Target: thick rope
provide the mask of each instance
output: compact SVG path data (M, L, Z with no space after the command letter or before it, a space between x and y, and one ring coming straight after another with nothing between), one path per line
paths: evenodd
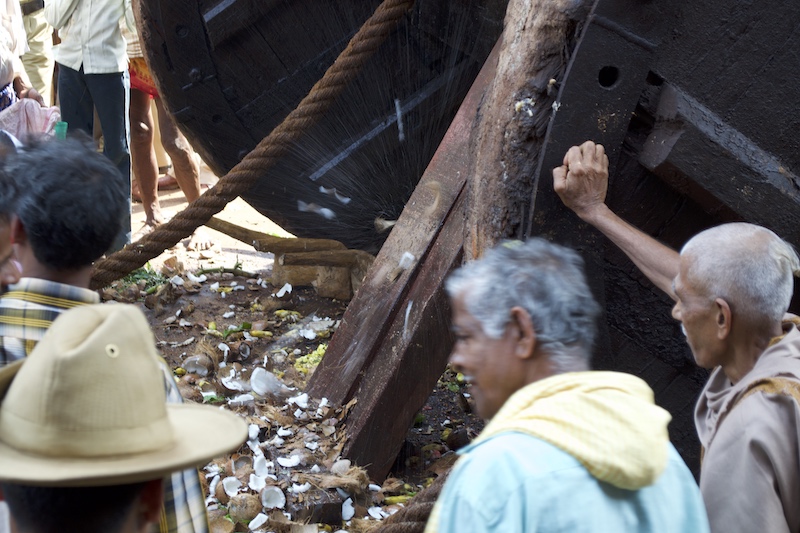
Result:
M370 531L370 533L423 533L435 503L439 496L451 471L449 470L437 478L429 487L422 491L409 501L406 507L382 521L380 526Z
M224 208L228 203L254 186L288 149L330 106L364 64L394 30L399 22L412 6L414 0L385 0L352 38L345 49L297 107L238 164L219 180L217 184L168 222L157 227L149 234L95 264L91 285L93 289L101 288L133 271L190 235L199 227Z

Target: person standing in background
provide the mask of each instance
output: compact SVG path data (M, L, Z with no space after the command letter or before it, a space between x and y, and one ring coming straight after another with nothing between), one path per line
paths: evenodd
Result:
M54 62L52 49L53 43L53 29L47 22L44 15L44 0L21 0L19 4L22 16L22 22L25 30L28 50L22 54L21 60L33 88L41 95L45 106L54 106L54 97L52 89L54 68Z
M123 178L130 195L130 166L128 110L129 102L129 80L127 66L126 44L120 29L120 21L124 20L129 30L134 28L131 0L47 0L44 10L45 19L59 32L61 43L54 48L55 61L59 64L58 89L63 121L68 122L70 131L82 130L91 136L93 129L95 108L99 119L104 141L103 152L116 166ZM131 228L130 207L130 202L123 216L122 228L110 251L121 249L130 239Z

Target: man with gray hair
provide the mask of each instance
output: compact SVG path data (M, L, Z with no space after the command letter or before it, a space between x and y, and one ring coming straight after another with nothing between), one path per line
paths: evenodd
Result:
M658 288L667 293L675 302L672 315L681 325L698 366L713 370L695 408L695 423L704 452L700 483L713 533L768 531L800 532L800 350L799 318L786 314L792 295L794 275L800 270L800 261L792 247L768 229L747 223L726 224L704 231L687 242L679 254L623 221L605 205L609 165L602 146L589 142L569 149L562 166L553 171L555 189L567 207L610 238Z
M445 283L453 308L453 327L456 339L450 361L467 378L480 416L491 420L476 440L463 450L428 521L426 532L644 532L709 531L700 495L691 473L668 440L667 426L671 415L653 403L653 392L640 378L624 373L587 371L599 309L586 284L581 257L573 251L537 238L527 242L509 241L488 252L484 258L461 267Z

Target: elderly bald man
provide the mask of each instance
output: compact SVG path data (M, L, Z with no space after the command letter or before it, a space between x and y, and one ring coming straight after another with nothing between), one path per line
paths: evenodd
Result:
M800 261L793 247L765 228L745 223L726 224L704 231L687 242L679 254L625 222L605 205L608 178L608 160L601 145L588 141L567 151L562 166L553 170L555 191L569 208L612 240L656 286L676 301L671 315L679 321L698 365L713 371L697 402L694 421L704 450L700 486L713 532L800 532L800 334L797 317L786 314L793 291L793 277L800 269Z

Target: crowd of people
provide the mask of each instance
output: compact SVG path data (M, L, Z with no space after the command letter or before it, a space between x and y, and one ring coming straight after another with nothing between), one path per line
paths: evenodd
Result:
M148 69L136 29L130 0L4 0L0 33L0 128L12 133L54 133L56 120L50 119L55 114L69 131L101 136L103 153L116 165L134 199L143 203L145 226L132 235L130 208L123 213L122 229L109 250L116 250L164 222L158 199L159 171L154 143L155 123L151 109L151 100L158 112L158 123L162 144L170 159L176 182L190 203L201 195L198 158L161 103L155 83ZM8 121L29 119L30 113L39 112L47 118L37 122L38 127L10 131L3 119L4 111ZM35 100L45 109L30 111L23 117L17 109L25 104L25 100ZM199 235L188 244L194 248L207 248L210 244L204 236Z
M614 242L652 283L675 301L671 315L680 323L697 365L712 371L695 407L695 426L704 451L699 486L668 438L669 413L655 403L652 389L642 380L627 373L591 370L590 361L600 310L588 287L581 257L575 251L539 238L504 242L447 278L455 340L450 362L470 383L478 413L489 422L481 434L461 453L426 524L429 532L800 532L800 318L787 314L800 261L792 246L766 228L746 223L725 224L700 232L676 252L622 220L605 203L609 170L604 148L590 141L570 149L553 173L553 187L566 206ZM158 170L153 153L151 98L159 96L136 47L126 49L125 30L134 44L135 30L129 0L6 0L0 30L0 109L26 98L48 106L57 100L71 136L66 139L0 137L0 485L0 498L9 504L11 531L18 533L85 532L208 532L208 522L196 467L243 444L247 427L239 417L211 407L184 404L141 311L131 305L102 305L89 285L94 260L130 241L131 166L136 174L149 227L163 222L157 199ZM190 149L161 105L157 108L179 184L190 202L199 196L198 170ZM92 138L95 112L104 136L102 155ZM58 31L60 46L53 48L53 29Z

